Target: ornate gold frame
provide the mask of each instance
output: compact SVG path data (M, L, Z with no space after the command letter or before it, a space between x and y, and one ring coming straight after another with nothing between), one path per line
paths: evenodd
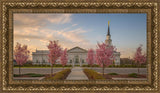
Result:
M132 91L143 92L143 91L150 92L158 92L159 85L157 84L159 83L158 76L159 52L159 48L158 46L159 42L158 21L158 2L122 2L114 2L102 0L98 1L95 0L91 1L75 0L75 1L67 0L55 1L51 0L47 1L25 1L23 2L18 0L6 1L4 0L0 2L1 4L1 19L0 19L2 24L0 33L1 35L0 42L1 40L1 45L0 50L2 51L1 55L1 59L0 66L1 64L0 73L1 73L0 80L2 81L0 85L2 85L0 89L0 92L7 92L12 91L17 92L21 91L26 92L34 92L32 91L39 92L52 92L50 91L59 92L76 92L74 91L81 92L104 92L108 91L117 92L115 91L122 92ZM148 76L146 81L139 81L133 80L129 81L125 80L115 80L109 81L105 80L89 81L72 81L74 80L66 81L49 81L27 80L13 80L12 77L13 69L12 71L13 65L12 59L13 57L13 13L146 13L147 15L147 50L148 72Z

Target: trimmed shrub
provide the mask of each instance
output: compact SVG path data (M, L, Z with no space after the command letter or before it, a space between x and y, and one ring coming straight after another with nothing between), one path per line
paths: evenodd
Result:
M31 77L40 77L45 76L43 74L39 74L31 73L26 73L28 74L23 74Z
M72 67L72 65L66 65L63 67Z
M119 75L116 73L108 73L108 75Z
M99 65L93 64L95 65L90 66L92 65L82 65L82 67L99 67Z
M23 75L16 74L12 75L15 77L19 77Z
M66 79L66 78L69 74L71 71L71 69L66 69L64 70L63 70L57 73L52 77L52 76L45 78L45 80L62 80Z
M132 73L127 75L130 77L132 77L137 78L138 76L138 74L136 73Z
M89 69L85 69L83 70L85 74L86 74L88 78L92 80L93 78L93 80L100 79L105 79L102 75L93 70Z
M93 67L99 67L99 65L95 64L94 63Z
M45 75L41 74L29 73L25 74L17 75L19 74L14 74L14 77L26 76L31 77L43 77Z

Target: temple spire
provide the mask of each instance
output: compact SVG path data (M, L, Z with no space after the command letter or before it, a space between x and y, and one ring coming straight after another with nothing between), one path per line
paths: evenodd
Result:
M110 31L109 24L110 22L108 20L108 31L107 35L111 36L110 35Z

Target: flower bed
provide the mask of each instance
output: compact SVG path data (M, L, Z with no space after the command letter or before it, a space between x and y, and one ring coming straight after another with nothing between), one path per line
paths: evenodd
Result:
M53 76L49 75L44 78L46 79L44 80L62 80L66 79L69 74L71 71L71 69L65 69L57 73L52 75Z
M93 70L89 69L85 69L83 70L84 72L87 76L89 80L104 79L105 79L102 75Z

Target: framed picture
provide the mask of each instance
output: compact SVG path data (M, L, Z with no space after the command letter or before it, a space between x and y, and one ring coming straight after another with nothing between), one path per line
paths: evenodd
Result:
M158 77L159 75L158 71L159 67L159 47L158 16L158 11L159 3L156 1L137 1L136 3L131 1L116 1L114 2L102 0L98 1L73 1L69 0L55 1L44 1L40 0L34 1L23 1L15 0L15 2L11 1L1 1L1 24L1 56L1 66L0 70L1 76L1 92L43 92L96 92L131 92L149 92L158 93L159 83Z

